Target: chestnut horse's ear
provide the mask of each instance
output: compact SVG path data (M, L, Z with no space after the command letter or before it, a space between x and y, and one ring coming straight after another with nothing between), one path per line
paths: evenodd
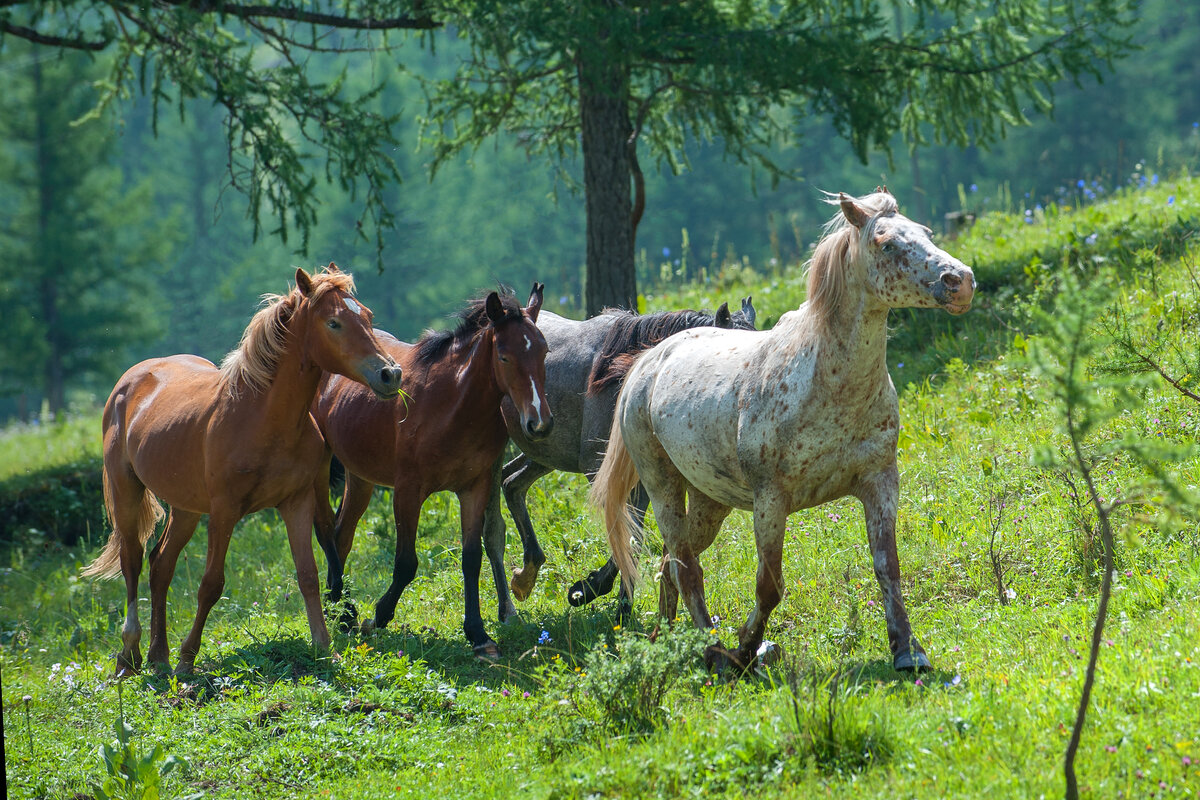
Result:
M504 320L505 316L505 310L497 292L493 291L487 297L485 301L485 311L487 316L494 326Z
M747 296L741 300L741 310L744 316L751 326L754 326L756 322L756 311L752 304L752 296Z
M869 214L862 208L856 204L852 198L843 193L839 193L839 203L844 215L848 222L856 228L861 228L866 224L869 219Z
M715 315L714 326L720 328L728 328L732 327L732 321L727 302L723 302L717 310Z
M544 284L534 281L529 299L527 303L526 310L532 321L536 322L538 314L543 302Z
M302 268L298 267L296 273L296 285L301 295L307 297L312 290L313 284L310 275Z

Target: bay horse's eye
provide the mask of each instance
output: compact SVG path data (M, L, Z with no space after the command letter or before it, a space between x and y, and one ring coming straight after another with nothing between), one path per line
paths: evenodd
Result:
M332 330L338 330L342 327L340 322L336 319L330 318L326 323L327 327Z
M503 363L509 363L509 359L506 355L502 354L499 354L498 357L500 362Z

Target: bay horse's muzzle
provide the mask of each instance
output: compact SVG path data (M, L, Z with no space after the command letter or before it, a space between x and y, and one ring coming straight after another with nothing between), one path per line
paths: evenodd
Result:
M548 414L544 417L538 417L537 419L525 418L524 423L525 433L530 440L538 440L543 439L549 435L553 428L554 419L552 414Z

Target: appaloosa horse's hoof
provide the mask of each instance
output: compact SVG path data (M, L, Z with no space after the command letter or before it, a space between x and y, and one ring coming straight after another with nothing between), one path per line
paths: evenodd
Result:
M492 663L498 662L501 657L501 653L497 644L493 640L489 640L473 647L474 654L478 659Z
M893 662L894 669L898 671L913 671L928 670L932 668L929 660L923 651L906 648L895 654Z
M736 654L718 644L706 647L703 654L704 662L709 671L734 682L745 673L746 668Z

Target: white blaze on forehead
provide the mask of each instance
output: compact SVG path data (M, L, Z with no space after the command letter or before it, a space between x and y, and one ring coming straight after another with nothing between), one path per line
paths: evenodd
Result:
M345 297L344 302L347 308L352 312L358 315L362 315L362 307L353 299L349 297Z
M539 423L542 421L541 406L541 400L535 380L532 376L530 376L532 396L532 403L536 418Z
M527 351L531 349L532 345L530 338L526 335L524 339L526 347L525 348Z

